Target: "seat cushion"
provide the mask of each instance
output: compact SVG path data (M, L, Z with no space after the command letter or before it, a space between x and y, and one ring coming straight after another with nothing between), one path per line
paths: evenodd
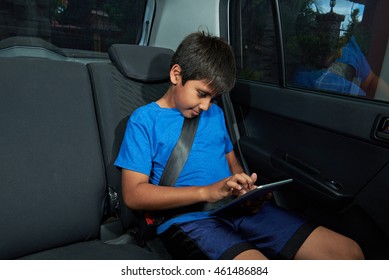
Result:
M156 259L157 256L142 248L136 245L129 244L113 245L104 243L98 240L93 241L77 243L67 246L57 248L30 255L21 258L19 259L42 260L147 260Z

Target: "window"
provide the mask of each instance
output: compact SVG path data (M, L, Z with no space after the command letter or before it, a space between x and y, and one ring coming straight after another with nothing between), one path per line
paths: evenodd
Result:
M389 32L389 19L386 14L389 9L389 1L377 0L283 0L276 1L268 0L238 0L230 2L230 28L231 41L237 61L238 78L247 80L272 83L295 88L313 91L339 94L346 96L375 99L389 101L389 50L388 46ZM274 22L280 22L282 35L277 33ZM278 57L280 50L284 51L282 60ZM279 8L280 18L277 18L277 8ZM279 41L283 43L280 49Z
M278 83L278 64L276 38L274 24L274 20L272 12L272 5L270 0L241 0L239 1L231 1L231 5L230 9L231 13L231 41L237 62L238 78L271 83Z
M389 8L389 2L382 0L342 0L338 1L320 0L280 0L281 19L283 30L287 80L289 86L358 97L389 100L388 76L389 58L384 59L389 55L387 49L389 26L389 19L386 14Z
M28 42L47 42L57 48L98 52L106 52L110 45L114 43L138 43L141 32L146 0L31 0L27 1L21 0L0 0L0 48Z

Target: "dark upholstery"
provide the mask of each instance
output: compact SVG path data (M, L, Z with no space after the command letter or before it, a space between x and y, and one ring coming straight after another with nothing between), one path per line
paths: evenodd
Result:
M102 143L104 160L106 164L106 170L108 185L116 191L120 197L121 213L120 213L124 230L136 226L137 219L132 211L125 207L121 195L121 170L113 165L119 151L125 130L127 121L132 112L139 107L159 99L166 91L170 85L169 78L169 66L173 51L167 49L141 46L123 45L119 45L120 51L116 50L117 44L110 48L110 56L115 53L113 64L97 63L92 63L88 65L92 81L97 116L100 129L100 136ZM139 80L139 75L134 76L128 73L123 73L121 67L124 63L127 67L133 69L141 69L142 77L142 81ZM163 56L163 60L154 58Z
M0 242L0 259L26 258L49 259L151 259L157 257L135 245L108 245L98 240L103 214L104 199L107 186L102 149L93 98L90 77L86 66L78 63L56 61L34 58L0 58L0 147L0 207L1 219Z
M53 259L58 260L108 260L137 259L141 260L146 259L144 260L157 259L156 255L150 253L141 247L128 244L121 244L113 245L104 243L98 240L91 241L72 244L65 247L61 247L49 250L26 256L20 259L33 260L49 260Z

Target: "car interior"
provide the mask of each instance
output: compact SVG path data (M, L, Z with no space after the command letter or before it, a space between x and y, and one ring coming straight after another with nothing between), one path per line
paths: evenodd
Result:
M389 8L389 2L382 0L352 0L336 1L282 0L238 1L218 0L56 1L46 0L24 1L0 0L0 212L2 216L2 229L0 233L0 259L73 260L119 259L124 260L167 260L172 259L159 238L145 242L136 236L141 214L124 206L121 190L121 170L114 165L122 140L128 118L135 109L159 99L170 85L169 76L170 59L181 40L189 33L198 31L220 36L229 42L235 54L238 70L237 82L233 90L215 101L224 111L227 127L237 155L246 171L259 173L259 184L293 178L293 182L273 193L273 200L278 205L352 238L359 243L367 260L389 259L389 184L389 86L389 26L386 14ZM303 56L301 42L307 42L289 22L301 22L312 14L341 14L344 7L351 22L335 28L337 37L345 38L352 24L364 27L364 32L353 34L358 39L372 71L380 78L374 98L297 85L292 80ZM345 17L337 16L337 20L344 22Z

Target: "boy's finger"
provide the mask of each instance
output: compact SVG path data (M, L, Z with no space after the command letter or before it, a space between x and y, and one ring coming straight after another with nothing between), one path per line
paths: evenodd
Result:
M230 189L234 189L238 191L242 190L243 189L242 185L241 185L234 181L231 180L226 183L226 184Z
M238 184L239 183L246 186L246 187L250 186L255 183L254 182L251 176L248 175L244 173L239 173L241 174L235 174Z
M253 181L253 183L255 183L258 177L256 173L252 173L251 176L250 176Z

